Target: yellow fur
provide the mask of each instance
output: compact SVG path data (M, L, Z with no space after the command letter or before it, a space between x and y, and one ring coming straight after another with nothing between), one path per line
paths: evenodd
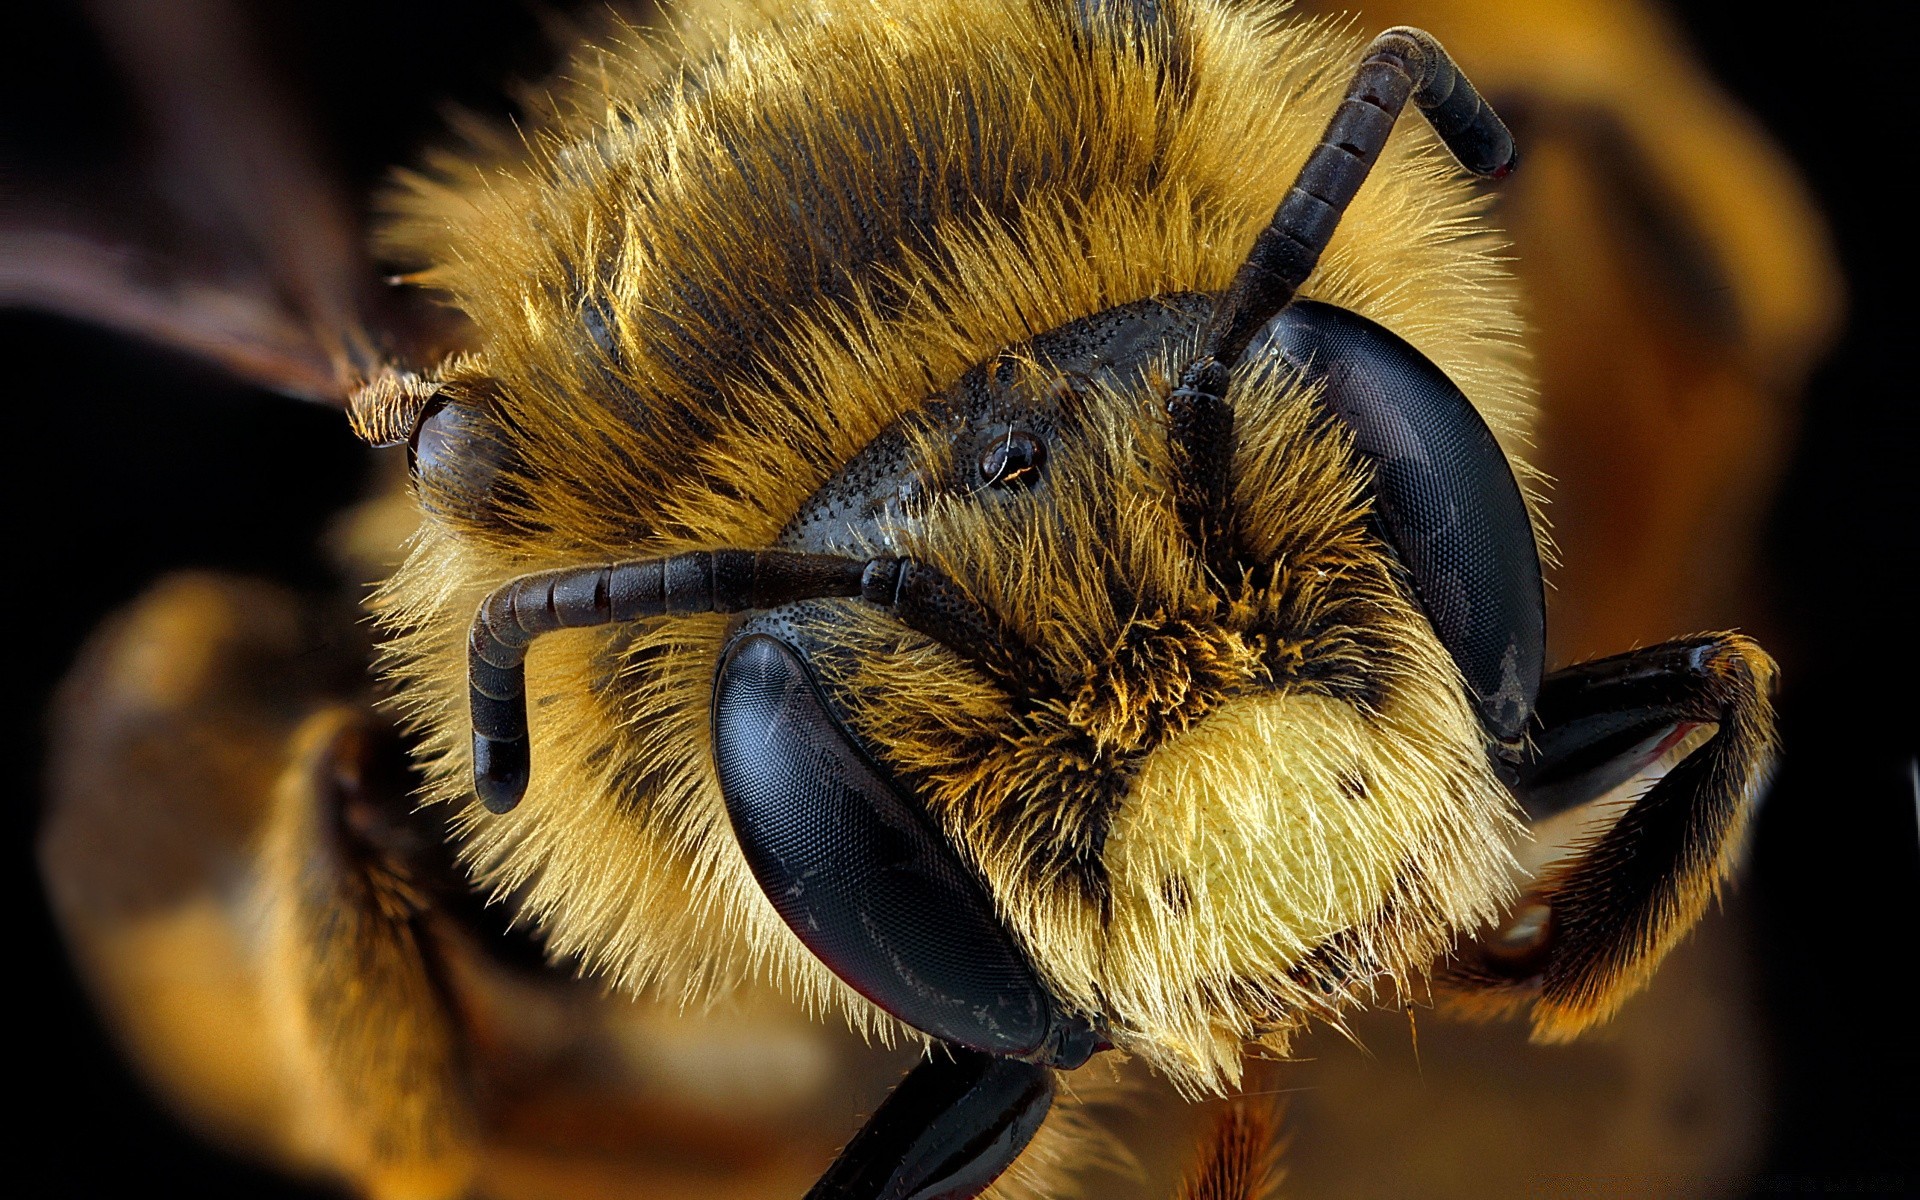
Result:
M1028 669L1058 682L1063 701L1018 713L1006 690L930 640L908 637L886 616L848 604L846 653L815 660L824 677L864 700L851 722L915 790L988 880L1002 915L1031 950L1057 996L1110 1019L1117 1039L1195 1087L1236 1080L1244 1041L1280 1034L1303 1012L1333 1012L1386 979L1408 978L1445 949L1455 930L1492 919L1514 827L1504 792L1488 771L1480 730L1446 652L1386 573L1344 440L1312 422L1317 402L1302 391L1244 379L1235 402L1244 450L1235 493L1268 498L1247 537L1272 570L1257 572L1220 615L1175 516L1166 483L1129 449L1163 442L1150 425L1121 421L1082 432L1073 456L1053 460L1046 496L990 507L941 504L906 546L960 578L1037 653ZM1340 979L1289 977L1319 945L1346 934ZM1113 791L1125 795L1108 829L1099 797ZM1387 699L1377 707L1353 697L1378 680ZM1277 639L1276 626L1307 635Z
M545 637L528 660L534 770L528 798L510 818L489 818L469 800L464 634L478 600L520 571L693 548L766 546L806 499L877 432L1004 346L1125 301L1223 286L1318 136L1362 44L1345 31L1205 1L1166 5L1192 69L1177 81L1127 44L1078 41L1048 6L951 0L826 3L692 12L680 32L586 55L519 159L415 182L389 237L475 322L483 351L446 371L447 386L486 388L517 456L513 510L496 524L433 516L379 600L402 705L421 732L435 799L464 806L465 853L480 875L542 925L552 945L632 989L660 985L697 999L756 972L884 1037L895 1027L803 950L758 890L731 834L710 762L708 692L727 622L712 616ZM1109 1013L1122 1044L1199 1089L1236 1079L1239 1047L1419 971L1454 931L1488 917L1504 891L1511 820L1456 672L1367 534L1363 479L1343 440L1310 422L1311 396L1248 376L1238 386L1237 491L1271 499L1248 513L1248 543L1269 562L1217 613L1174 522L1148 396L1128 398L1141 416L1098 429L1087 462L1054 474L1052 522L946 504L928 517L916 548L1027 636L1076 699L1012 728L1005 691L877 614L849 606L849 656L886 695L853 717L858 730L919 782L935 817L986 876L1000 911L1061 998ZM1304 291L1382 322L1438 362L1517 449L1528 419L1514 295L1473 193L1422 127L1398 131ZM1031 854L1076 814L1047 808L1048 782L1100 778L1123 790L1103 863L1111 892L1088 892L1086 865L1036 863ZM882 248L871 262L834 258L816 232L865 225ZM793 209L794 177L826 172L833 203ZM960 183L927 192L922 224L902 216L921 172ZM1172 928L1163 880L1187 878L1189 921ZM1296 646L1261 640L1278 623L1321 631ZM1116 611L1113 571L1142 599Z
M260 879L265 997L301 1101L293 1123L321 1158L331 1155L382 1200L430 1200L463 1194L472 1182L475 1131L458 1039L416 924L422 906L410 883L380 864L359 861L343 847L338 815L323 794L335 761L334 741L356 735L354 712L333 708L314 714L300 728L265 831Z
M1200 1154L1189 1167L1178 1194L1180 1200L1277 1200L1283 1175L1279 1166L1281 1117L1280 1104L1271 1096L1259 1099L1237 1099L1223 1108L1200 1147Z

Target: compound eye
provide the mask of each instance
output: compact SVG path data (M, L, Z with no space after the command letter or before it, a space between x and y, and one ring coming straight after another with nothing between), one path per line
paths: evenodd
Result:
M1047 457L1046 445L1024 430L1011 430L989 444L982 454L979 467L982 480L989 486L996 488L1031 487L1037 482Z
M495 491L510 454L495 425L481 407L441 395L432 398L422 411L408 442L409 464L423 508L436 514L474 523L488 523L498 518Z
M751 632L735 641L715 680L714 757L731 822L754 875L781 918L816 956L859 993L908 1024L953 1043L1003 1056L1059 1058L1059 1029L1051 999L994 914L984 889L916 804L900 793L841 729L801 653L775 637Z
M448 439L447 419L442 416L448 403L444 396L436 396L422 409L407 441L409 470L417 474L420 470L422 450L426 453L430 467L445 459Z
M1510 464L1479 412L1445 373L1394 333L1352 312L1322 303L1298 302L1275 318L1249 348L1248 357L1271 355L1306 378L1323 384L1325 403L1354 430L1356 448L1374 460L1378 510L1387 535L1407 568L1426 614L1474 693L1486 728L1504 741L1517 737L1532 714L1544 668L1544 610L1542 576L1531 521Z

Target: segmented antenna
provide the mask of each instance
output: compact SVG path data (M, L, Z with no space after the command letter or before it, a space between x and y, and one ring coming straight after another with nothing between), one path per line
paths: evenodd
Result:
M1476 175L1497 180L1510 173L1518 161L1511 133L1429 33L1409 27L1395 27L1371 42L1341 103L1303 169L1216 304L1198 355L1185 369L1167 401L1168 436L1175 472L1176 507L1187 531L1216 575L1225 579L1231 570L1232 510L1228 497L1234 438L1232 413L1225 400L1231 371L1255 335L1289 303L1313 271L1351 200L1366 180L1407 100L1411 98L1461 165Z
M904 623L976 661L1005 669L1018 655L1018 640L938 569L913 560L888 557L865 559L774 551L717 550L529 573L502 585L483 601L470 628L468 651L474 787L485 808L497 814L508 812L522 800L530 779L531 759L525 692L525 659L533 640L557 630L603 626L666 616L765 610L809 599L858 598L887 609Z
M1343 100L1309 159L1217 305L1198 367L1208 359L1230 366L1239 360L1255 333L1284 308L1312 272L1350 202L1368 176L1409 96L1463 168L1479 176L1498 180L1512 171L1517 161L1512 135L1436 40L1423 30L1398 26L1379 35L1368 48Z

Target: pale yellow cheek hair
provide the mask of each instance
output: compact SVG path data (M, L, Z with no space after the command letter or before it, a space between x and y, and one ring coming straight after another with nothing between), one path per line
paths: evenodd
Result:
M824 3L697 7L667 36L630 32L622 45L584 53L528 148L484 167L445 160L404 199L389 239L474 320L524 474L525 507L552 531L536 540L430 518L378 601L400 705L419 732L433 799L461 806L466 857L480 878L542 926L552 948L629 989L661 988L695 1002L756 973L884 1038L901 1031L808 955L758 891L732 836L711 767L708 696L726 619L695 618L543 638L528 661L534 773L526 801L509 817L489 817L470 800L464 633L488 590L526 570L699 547L767 545L800 504L880 429L998 349L1075 318L1158 293L1222 288L1313 145L1355 65L1362 40L1349 30L1201 0L1169 7L1192 71L1184 108L1162 103L1163 79L1126 47L1076 47L1063 26L1016 2ZM1270 1010L1289 966L1331 934L1369 975L1341 982L1337 1002L1416 971L1448 930L1488 916L1504 886L1509 804L1477 759L1480 734L1449 663L1420 620L1406 621L1410 662L1377 715L1301 695L1233 701L1173 739L1151 758L1113 833L1114 922L1104 933L1019 882L1017 866L974 851L1003 911L1061 995L1114 1008L1129 1044L1196 1088L1236 1079L1241 1039L1284 1032ZM1068 137L1093 184L1073 194L1040 186L1008 224L951 215L883 281L859 277L832 303L782 299L781 342L754 377L715 368L720 400L685 395L656 334L675 279L692 269L732 304L766 305L779 240L806 237L780 196L724 197L713 171L720 125L783 131L743 154L785 154L791 130L829 139L815 155L844 169L847 194L859 196L873 146L817 126L820 111L874 112L873 137L902 137L891 114L918 112L935 131L954 70L991 72L1026 89L993 118L1009 170L1033 170ZM1352 206L1305 293L1371 316L1435 359L1517 450L1529 419L1513 288L1476 196L1418 121L1405 122ZM643 429L610 396L701 412L709 437L668 421ZM1175 869L1194 880L1196 919L1167 922L1157 882ZM582 287L603 300L612 350L598 352L582 328ZM726 62L683 87L671 64L713 51ZM1348 799L1328 783L1357 766L1371 774L1366 799ZM970 704L950 670L928 701ZM1262 471L1258 443L1243 446L1239 473ZM1264 972L1265 999L1247 999L1247 972ZM1306 988L1302 1007L1336 1007Z
M1370 529L1363 472L1309 390L1246 376L1235 394L1244 542L1259 568L1223 612L1217 606L1178 521L1155 448L1165 439L1146 397L1108 396L1050 468L1045 495L989 506L945 502L900 535L905 551L938 563L999 613L1034 653L1031 672L1065 684L1038 718L964 660L869 609L847 605L837 634L848 649L814 661L830 688L860 698L848 721L918 793L935 819L988 880L1002 918L1030 951L1056 996L1109 1019L1115 1039L1195 1089L1236 1080L1243 1044L1258 1037L1279 1048L1306 1014L1331 1017L1419 974L1460 930L1492 920L1510 871L1511 801L1489 772L1480 729L1451 660L1393 579ZM1066 830L1087 820L1089 781L1144 752L1102 845L1105 899L1049 859ZM1273 679L1270 663L1292 659L1327 674L1378 681L1378 711L1365 711L1308 680Z

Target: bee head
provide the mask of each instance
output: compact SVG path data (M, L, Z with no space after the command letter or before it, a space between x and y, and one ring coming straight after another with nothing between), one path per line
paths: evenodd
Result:
M1160 1051L1201 1077L1223 1068L1240 1044L1419 972L1459 929L1491 917L1505 886L1512 817L1486 752L1514 716L1471 686L1478 641L1449 641L1428 611L1447 603L1492 608L1540 589L1531 530L1503 458L1463 397L1448 418L1425 392L1459 393L1404 341L1340 308L1305 304L1269 327L1236 383L1226 569L1200 552L1180 516L1180 466L1168 452L1166 401L1210 311L1209 298L1178 293L1109 310L1003 351L880 435L800 510L778 541L784 549L854 557L897 555L932 564L989 617L986 642L933 637L860 600L806 600L739 621L721 659L713 703L715 761L734 827L761 886L791 928L845 981L908 1023L964 1045L1070 1063L1092 1045L1093 1031ZM1483 436L1518 525L1497 527L1498 495L1460 521L1480 560L1456 552L1443 584L1424 577L1394 541L1395 528L1439 536L1447 520L1408 508L1405 469L1361 449L1369 430L1343 413L1360 381L1387 382L1379 401L1435 445ZM1499 551L1525 538L1519 577Z
M697 1001L756 972L870 1030L906 1025L1001 1053L1069 1063L1102 1037L1149 1053L1198 1087L1233 1077L1242 1043L1416 970L1503 891L1512 820L1487 755L1524 714L1532 642L1503 601L1539 591L1528 518L1504 459L1476 415L1435 428L1376 400L1417 393L1459 419L1479 405L1524 420L1513 294L1473 192L1421 135L1381 144L1393 97L1340 98L1359 46L1317 26L1274 23L1233 5L1169 5L1152 39L1088 39L1067 10L1025 5L908 6L881 23L865 7L715 47L693 76L649 75L617 111L564 99L525 167L420 183L394 231L475 324L485 353L415 413L415 487L429 519L379 602L435 798L460 806L466 858L564 953L633 991L661 986ZM524 580L724 550L919 564L948 584L910 622L854 572L744 612L662 607L629 624L588 575L525 597L541 637L509 680L472 665L474 616ZM1319 178L1349 204L1302 304L1219 310L1263 251L1288 163L1368 138L1371 179ZM1210 363L1231 380L1231 422L1191 408L1190 368ZM834 848L857 850L864 881L834 883L815 911L791 901L835 876ZM1356 102L1372 111L1353 138L1320 135ZM504 820L473 804L476 765L497 809L526 799ZM1463 474L1433 452L1477 445Z

